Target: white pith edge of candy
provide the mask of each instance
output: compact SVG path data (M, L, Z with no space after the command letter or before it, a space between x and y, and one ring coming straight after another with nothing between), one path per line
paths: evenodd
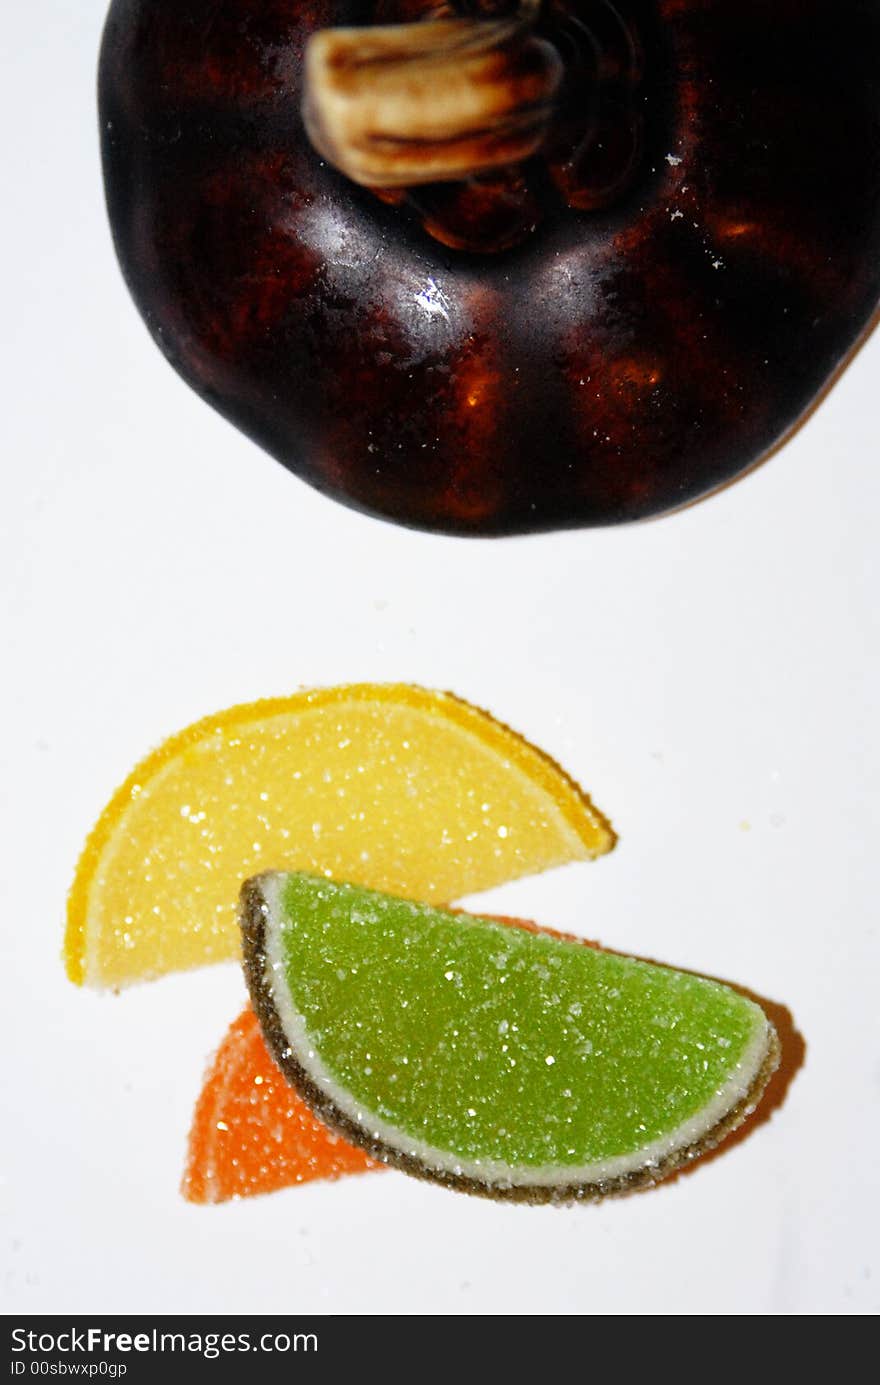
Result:
M368 1136L434 1170L499 1188L542 1186L559 1187L603 1183L660 1165L676 1152L699 1143L748 1094L770 1049L771 1031L765 1014L750 1001L759 1023L734 1070L709 1103L667 1135L633 1151L582 1165L512 1166L496 1160L467 1160L420 1140L375 1115L367 1117L354 1096L333 1078L315 1049L302 1014L296 1009L286 982L280 927L264 928L266 966L264 976L293 1056L313 1084L327 1096L333 1106ZM280 919L284 873L263 875L260 885L266 920Z

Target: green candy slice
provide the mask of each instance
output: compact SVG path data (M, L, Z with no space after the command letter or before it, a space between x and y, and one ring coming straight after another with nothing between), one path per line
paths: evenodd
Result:
M753 1109L778 1061L776 1031L758 1005L720 983L495 921L446 911L306 874L268 873L246 883L242 892L245 971L267 1040L285 1074L325 1121L377 1157L422 1177L483 1195L538 1202L595 1198L654 1181L713 1145Z

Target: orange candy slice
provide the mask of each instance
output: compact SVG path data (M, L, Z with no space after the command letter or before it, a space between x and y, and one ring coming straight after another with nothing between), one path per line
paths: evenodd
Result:
M319 1121L278 1070L267 1049L256 1016L248 1007L230 1027L211 1065L194 1113L182 1193L192 1203L213 1204L321 1179L329 1179L381 1168L360 1149L353 1148Z

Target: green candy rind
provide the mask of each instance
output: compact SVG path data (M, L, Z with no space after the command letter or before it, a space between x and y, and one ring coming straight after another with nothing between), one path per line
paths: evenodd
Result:
M759 1005L720 983L479 917L456 914L357 887L302 874L271 873L248 883L243 892L245 963L252 995L270 1045L285 1072L323 1118L379 1157L420 1175L477 1192L536 1201L599 1196L655 1180L719 1139L752 1109L777 1061L776 1035Z

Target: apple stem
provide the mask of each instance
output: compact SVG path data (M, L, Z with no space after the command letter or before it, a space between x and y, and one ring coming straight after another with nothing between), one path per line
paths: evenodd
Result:
M303 114L306 131L317 152L358 184L377 189L406 188L430 183L457 182L514 165L534 155L547 139L565 69L556 47L532 33L543 0L523 0L514 11L498 14L500 6L492 0L456 0L471 12L406 24L359 28L330 28L313 35L306 48Z

